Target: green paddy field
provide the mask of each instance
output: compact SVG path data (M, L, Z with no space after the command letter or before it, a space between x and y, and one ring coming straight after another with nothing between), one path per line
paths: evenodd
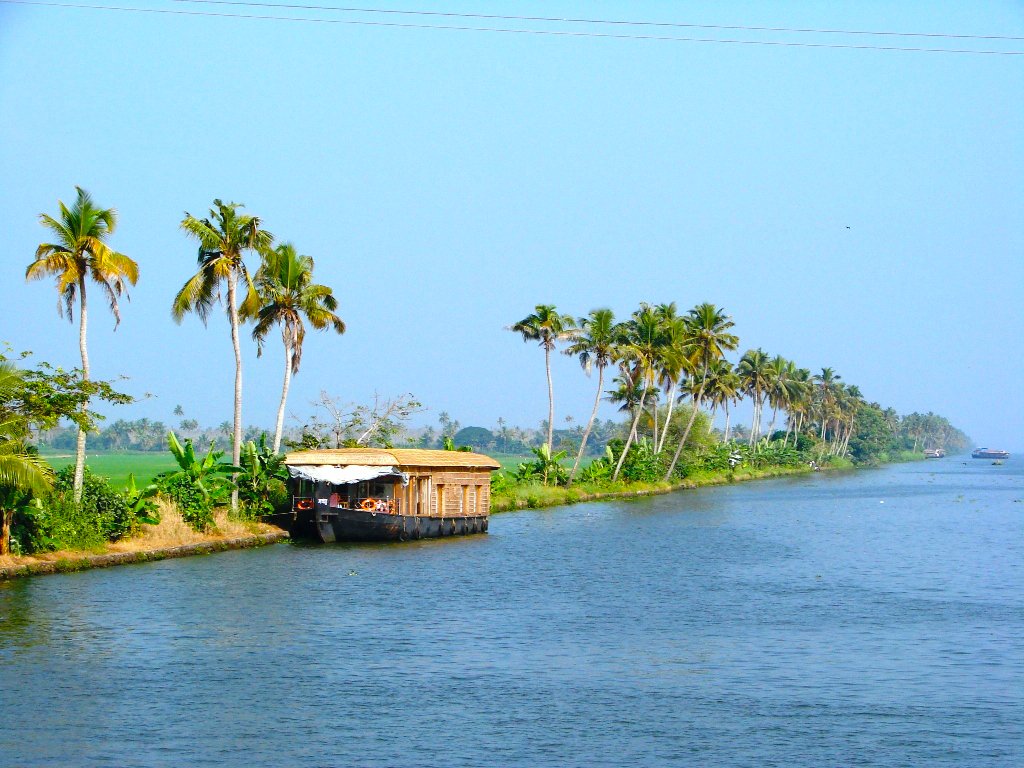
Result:
M129 474L134 473L137 485L146 485L158 474L178 467L170 452L113 452L109 453L88 453L86 464L94 474L107 477L116 486L126 485ZM67 453L43 456L55 469L74 464L74 455Z
M107 453L87 453L87 465L95 474L107 477L116 486L126 485L129 473L134 473L137 485L146 485L159 473L174 469L178 466L169 452L111 452ZM55 470L74 463L74 455L69 453L43 455ZM525 456L499 455L494 456L506 471L514 470L519 463L534 458Z

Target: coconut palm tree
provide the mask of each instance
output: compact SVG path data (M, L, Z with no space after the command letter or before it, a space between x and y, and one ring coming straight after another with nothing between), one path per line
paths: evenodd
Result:
M612 480L617 480L626 456L636 433L637 425L644 410L648 395L654 387L660 363L660 359L665 343L665 333L658 312L648 304L642 303L624 326L620 347L621 363L624 375L635 385L639 385L641 389L640 401L636 410L622 453L619 458L612 476Z
M534 312L511 326L507 329L521 334L524 342L535 341L545 350L545 361L549 402L547 425L547 446L550 453L553 444L554 403L550 359L550 355L558 342L571 338L574 332L574 319L569 315L561 315L554 305L536 305Z
M788 438L791 431L794 435L794 445L798 444L799 435L802 429L804 419L809 415L812 404L813 388L811 381L811 372L805 368L798 368L794 366L789 373L789 378L791 387L790 398L787 408L789 415L784 445L788 444Z
M753 413L749 441L749 445L753 445L760 435L761 414L767 389L769 385L768 356L761 348L754 350L748 350L741 358L736 370L740 378L742 392L751 396L753 404Z
M688 343L693 350L693 358L696 370L700 375L700 383L693 399L691 415L676 450L666 476L666 481L670 479L689 435L701 406L706 386L707 377L714 361L721 359L726 351L734 350L738 344L738 337L728 331L734 326L732 319L722 310L710 303L702 303L690 310L687 317Z
M634 417L638 411L643 393L643 384L633 380L632 372L626 362L619 360L619 374L613 378L612 383L616 388L605 391L606 399L610 402L618 405L618 412L628 414L630 424L634 424ZM635 429L632 433L634 441L636 438Z
M26 450L24 440L28 433L28 426L24 419L12 413L5 413L0 418L0 555L10 554L10 536L13 517L17 504L28 493L42 494L52 486L53 474L51 468L37 455ZM0 362L0 402L9 401L21 384L22 373L8 363Z
M215 200L207 218L199 219L186 212L180 227L190 237L198 241L198 271L188 280L175 297L172 306L172 316L179 324L187 312L196 312L205 325L217 300L223 283L227 289L227 310L235 361L233 426L232 431L232 465L239 466L242 442L242 364L239 328L242 316L251 317L259 310L259 297L244 261L245 252L252 251L264 255L270 252L273 235L262 227L262 222L258 217L240 213L242 205ZM232 509L237 511L238 495L237 488L232 494ZM240 282L245 294L240 306L238 302Z
M660 357L659 376L661 385L665 391L668 405L664 429L656 444L656 453L661 452L667 439L680 384L684 376L692 374L696 362L694 358L695 348L692 343L686 318L675 315L675 303L662 305L657 308L663 324L665 337L664 348Z
M773 409L772 417L767 434L770 436L774 434L777 417L779 410L789 412L800 395L802 385L797 376L798 370L794 362L777 355L769 361L769 384L767 394L768 401Z
M95 283L105 295L115 319L115 331L120 321L118 299L123 295L127 298L127 284L135 285L138 278L138 265L129 257L113 250L106 242L116 229L117 214L114 208L104 209L96 206L91 196L80 187L76 187L76 200L70 208L59 200L60 218L40 214L40 222L54 237L54 242L41 243L36 250L35 259L26 269L26 281L54 275L59 296L58 313L73 323L73 309L76 302L79 307L79 339L83 381L89 381L90 371L87 344L87 280ZM79 429L77 440L73 493L76 503L81 501L84 472L86 440L86 430ZM88 408L87 400L82 406L83 412Z
M738 402L740 390L740 381L738 375L730 362L723 358L713 362L709 368L708 377L705 389L705 397L709 399L715 409L722 407L726 415L725 426L723 434L723 442L729 442L730 436L730 415L729 404Z
M841 377L831 367L825 367L817 374L812 379L816 387L816 397L817 405L820 410L820 439L824 441L827 427L834 414L836 403L836 395L841 385L840 381Z
M862 394L858 386L854 385L848 385L841 388L838 394L839 417L837 425L837 436L834 442L833 453L840 456L846 455L850 438L854 430L857 414L864 402Z
M581 365L588 376L593 368L597 369L598 375L597 390L591 414L583 434L579 450L569 477L569 483L572 483L576 475L598 412L603 386L604 371L615 359L620 331L614 320L614 313L609 309L604 308L591 311L588 317L578 318L578 331L564 352L569 355L577 355Z
M273 447L274 454L280 449L284 417L291 377L299 372L305 331L304 318L316 330L332 329L339 334L344 334L346 325L335 312L337 302L330 287L312 283L314 263L312 257L299 255L292 243L284 243L266 255L254 281L262 303L254 318L255 324L252 334L258 345L258 354L262 354L263 343L271 328L280 325L285 354L285 366L282 393L276 420Z

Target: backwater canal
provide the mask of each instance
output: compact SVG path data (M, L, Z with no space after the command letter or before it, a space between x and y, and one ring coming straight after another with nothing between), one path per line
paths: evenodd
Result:
M1024 462L1015 457L1002 466L961 457L884 468L750 483L627 502L598 503L496 515L486 536L392 545L279 546L0 584L0 765L5 766L829 766L1021 766L1024 759Z

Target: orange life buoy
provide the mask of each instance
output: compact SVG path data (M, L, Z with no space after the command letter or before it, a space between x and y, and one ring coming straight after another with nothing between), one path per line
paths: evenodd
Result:
M365 498L360 504L360 509L364 511L376 511L376 500L372 498Z
M296 505L297 510L309 510L313 509L314 504L312 499L305 498L297 500Z

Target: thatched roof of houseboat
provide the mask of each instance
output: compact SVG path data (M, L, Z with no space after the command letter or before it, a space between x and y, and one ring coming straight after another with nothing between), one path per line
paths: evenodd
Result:
M284 460L286 465L319 465L342 466L349 465L443 468L467 468L500 469L501 465L495 460L485 455L471 452L416 449L344 448L340 449L320 449L289 452Z

